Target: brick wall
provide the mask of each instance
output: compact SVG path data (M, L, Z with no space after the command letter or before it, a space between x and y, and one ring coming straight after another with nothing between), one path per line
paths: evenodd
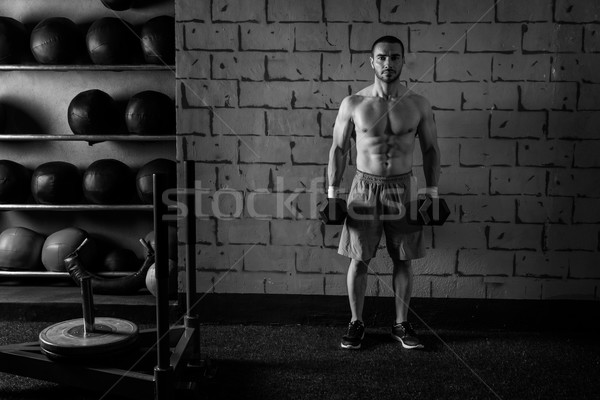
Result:
M493 0L177 0L178 40L177 66L180 157L195 160L204 193L198 225L198 286L201 291L248 293L346 294L345 276L348 260L336 254L340 228L322 226L309 206L322 198L334 117L343 97L370 84L373 78L368 59L371 41L386 33L403 39L407 52L402 78L411 89L427 97L434 107L442 158L440 190L453 209L451 220L444 226L426 229L428 257L415 262L415 297L547 299L554 298L599 299L600 278L599 230L600 218L600 130L600 6L593 0L537 0L533 1ZM368 295L390 296L391 264L382 248L372 266ZM420 153L417 147L415 173L423 184ZM355 169L351 164L343 180L347 188Z

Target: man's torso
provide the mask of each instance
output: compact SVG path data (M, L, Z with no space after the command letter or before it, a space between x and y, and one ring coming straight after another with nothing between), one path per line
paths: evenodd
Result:
M421 112L416 103L415 94L408 92L402 97L387 100L383 98L361 95L366 91L362 91L352 97L352 118L356 134L355 140L357 151L357 168L361 171L375 175L382 176L398 175L411 171L412 167L414 145L418 126L421 120Z

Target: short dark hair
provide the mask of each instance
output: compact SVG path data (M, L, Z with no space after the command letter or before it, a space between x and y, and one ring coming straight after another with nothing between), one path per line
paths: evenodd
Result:
M402 53L401 53L403 60L404 58L404 46L401 40L394 36L388 35L378 38L373 44L371 50L371 54L374 55L374 50L377 44L380 43L399 43L402 49Z

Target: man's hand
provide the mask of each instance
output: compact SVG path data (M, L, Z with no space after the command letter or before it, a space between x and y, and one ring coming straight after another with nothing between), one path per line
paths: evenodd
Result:
M347 215L347 206L346 201L342 199L337 197L338 193L338 188L334 186L329 186L328 191L328 198L326 203L324 207L319 211L320 219L327 225L342 225L344 222Z

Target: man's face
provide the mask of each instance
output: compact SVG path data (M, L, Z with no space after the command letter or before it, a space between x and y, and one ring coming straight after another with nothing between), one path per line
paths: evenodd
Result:
M375 72L376 77L380 80L386 83L390 83L396 81L400 76L404 61L402 55L402 48L400 44L396 43L390 43L380 42L375 47L371 59L371 65Z

